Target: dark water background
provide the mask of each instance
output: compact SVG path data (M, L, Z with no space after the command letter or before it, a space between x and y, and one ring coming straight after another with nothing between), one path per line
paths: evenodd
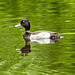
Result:
M0 75L37 75L75 75L75 34L68 34L62 35L62 33L75 33L75 1L73 0L6 0L0 0ZM58 42L54 44L37 44L33 42L31 42L30 46L31 52L25 57L21 56L20 51L16 51L16 49L21 49L25 46L25 42L23 41L22 36L23 35L25 31L23 27L14 28L15 25L19 23L21 19L27 19L30 21L31 25L31 32L32 32L40 30L45 30L57 32L61 34L61 35L65 37L61 39L60 38L59 42Z

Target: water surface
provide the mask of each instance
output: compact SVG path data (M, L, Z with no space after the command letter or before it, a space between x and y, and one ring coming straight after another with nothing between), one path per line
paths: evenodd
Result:
M0 0L0 75L16 75L14 74L23 75L74 75L75 73L75 59L74 61L75 55L75 34L62 34L63 33L75 33L75 1L73 0L66 1L66 0L61 1L57 0L39 0L26 0L28 1L22 0L7 0L9 1L4 0ZM18 51L15 49L23 49L21 48L25 47L25 42L22 38L23 33L24 35L25 29L22 27L14 28L15 25L19 23L21 19L27 19L30 21L31 25L31 32L37 31L39 30L43 30L52 31L60 33L60 34L65 37L61 39L57 42L53 44L39 44L32 42L30 44L30 48L31 52L28 53L28 56L21 56L21 54L19 50Z

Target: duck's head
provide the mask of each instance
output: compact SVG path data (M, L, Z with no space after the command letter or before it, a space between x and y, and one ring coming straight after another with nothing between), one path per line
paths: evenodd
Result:
M28 20L25 19L21 20L21 22L17 25L14 26L16 27L23 26L27 32L27 30L30 30L30 22Z

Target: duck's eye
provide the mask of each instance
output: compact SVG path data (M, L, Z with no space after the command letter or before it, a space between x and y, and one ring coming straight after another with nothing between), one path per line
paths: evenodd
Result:
M24 20L23 23L25 22Z

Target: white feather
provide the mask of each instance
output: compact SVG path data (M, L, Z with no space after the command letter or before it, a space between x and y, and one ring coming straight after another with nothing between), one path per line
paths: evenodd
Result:
M50 33L46 32L42 32L35 35L32 35L31 33L30 40L42 39L46 39L50 38Z

